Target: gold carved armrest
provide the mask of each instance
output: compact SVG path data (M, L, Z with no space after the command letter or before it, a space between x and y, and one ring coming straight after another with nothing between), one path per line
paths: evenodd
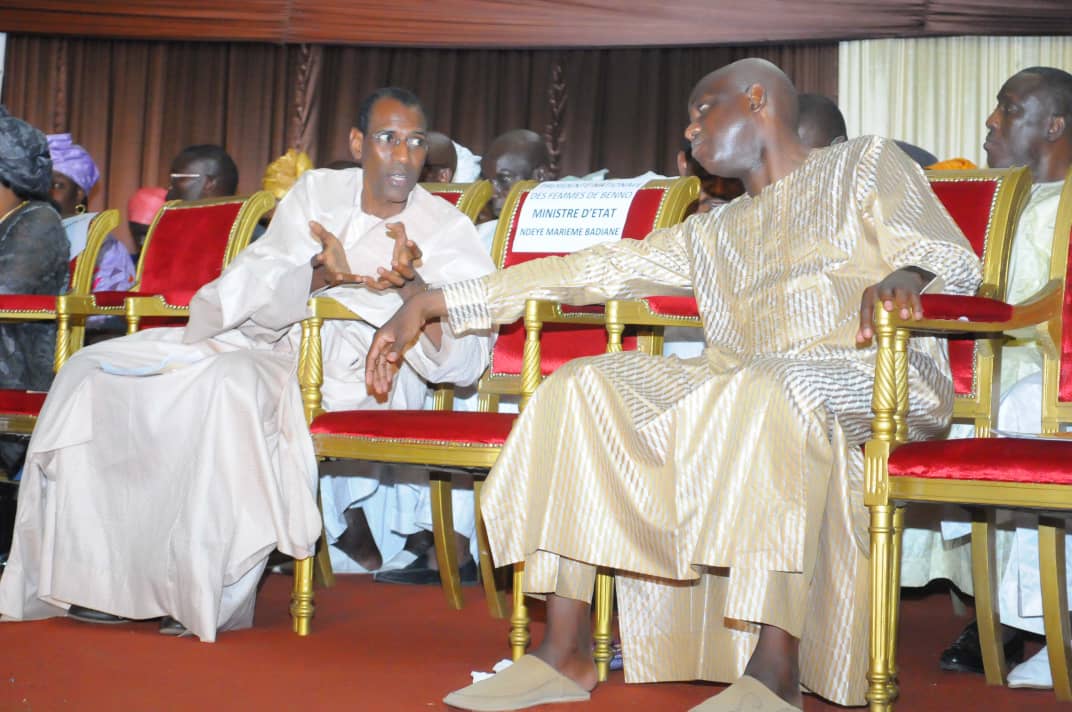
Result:
M956 336L961 335L993 338L1012 333L1035 332L1043 343L1050 342L1043 352L1052 352L1056 349L1055 337L1060 327L1063 285L1060 280L1053 280L1027 303L1015 306L996 303L1001 309L993 310L994 303L983 305L983 300L968 297L958 298L965 308L959 316L947 313L935 318L924 299L924 318L920 320L902 319L899 315L880 308L875 312L874 329L877 348L872 406L873 414L871 439L865 445L865 505L880 506L888 503L888 474L886 466L890 453L908 438L907 416L909 408L908 365L907 344L912 335Z
M654 297L637 300L610 300L606 306L606 313L608 337L608 352L620 352L622 348L622 336L627 326L635 326L648 327L647 346L641 349L648 353L662 353L662 328L673 327L703 328L695 300L690 297Z
M323 366L321 333L324 320L341 320L364 321L360 316L333 298L325 296L319 296L308 299L308 315L301 323L302 332L299 353L299 381L306 420L309 424L324 411L322 405Z

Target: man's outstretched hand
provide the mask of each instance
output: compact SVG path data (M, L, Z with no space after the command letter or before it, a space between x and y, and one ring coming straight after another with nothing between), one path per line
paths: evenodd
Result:
M382 326L378 329L366 356L365 369L366 391L375 397L385 397L390 391L394 376L400 367L405 350L414 344L428 321L444 316L446 312L445 298L440 290L421 292L406 300L396 313Z
M388 238L395 241L392 252L391 269L378 268L376 277L365 277L366 286L376 291L394 288L399 290L404 300L420 291L425 290L426 286L416 269L421 264L422 252L416 243L408 238L404 224L400 222L386 224Z
M386 237L394 241L390 269L383 267L377 268L377 276L352 274L342 243L317 221L310 221L311 235L321 244L323 249L309 261L314 269L311 291L327 286L343 284L359 284L378 292L394 289L398 290L402 298L406 299L426 289L427 285L416 270L421 264L422 252L415 242L408 239L403 222L387 223Z
M322 250L311 258L310 263L313 268L311 292L329 284L334 284L344 280L349 275L350 269L345 250L336 236L325 228L318 221L310 221L309 225L311 236L321 244Z
M879 283L867 288L864 292L861 300L859 328L856 337L857 345L865 345L870 343L874 335L874 317L876 309L880 306L889 312L897 311L902 319L922 319L922 308L920 296L924 288L933 279L934 275L919 268L911 267L893 272Z

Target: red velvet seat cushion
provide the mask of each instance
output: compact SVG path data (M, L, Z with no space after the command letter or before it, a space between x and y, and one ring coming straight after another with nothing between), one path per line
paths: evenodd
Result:
M646 297L645 301L652 312L658 315L699 318L698 307L693 297L675 296Z
M355 410L329 412L319 415L309 427L313 434L344 436L373 439L412 441L434 443L438 442L500 446L504 443L516 419L516 414L442 411L390 411Z
M897 448L889 458L888 469L891 477L910 477L931 479L1048 484L1072 484L1072 440L1056 439L974 438L908 443Z
M48 295L14 294L4 294L0 296L0 311L55 311L56 305L56 295Z
M20 390L0 389L0 413L22 415L37 416L46 398L46 393L24 391Z
M994 322L1005 321L1011 318L1013 313L1013 307L1007 303L992 299L980 297L940 294L927 294L922 296L921 301L925 319L964 320L982 322Z

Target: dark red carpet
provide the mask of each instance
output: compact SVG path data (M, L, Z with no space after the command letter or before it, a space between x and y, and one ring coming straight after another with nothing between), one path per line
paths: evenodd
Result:
M192 638L173 639L158 635L155 623L95 626L64 619L0 625L0 711L48 712L52 710L147 712L170 710L228 711L265 710L443 710L442 695L469 682L470 669L489 670L494 662L507 656L507 622L490 619L479 589L467 589L464 611L448 611L438 587L412 588L372 583L369 577L343 576L333 589L318 591L318 608L312 635L303 639L291 634L287 608L290 578L273 574L261 591L255 628L221 635L216 644L203 644ZM965 620L952 615L948 594L940 592L904 602L901 664L903 689L898 711L976 710L1001 711L1072 709L1072 705L1058 705L1051 692L987 688L981 676L940 673L935 662L942 649L959 631ZM721 689L709 684L625 685L620 671L594 693L591 703L553 707L565 710L657 710L665 712L687 710ZM804 707L809 712L842 709L809 696ZM540 624L534 624L534 634L539 640Z

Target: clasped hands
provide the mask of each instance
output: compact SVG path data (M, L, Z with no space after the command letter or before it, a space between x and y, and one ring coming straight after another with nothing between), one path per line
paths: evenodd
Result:
M408 238L402 222L387 223L387 237L394 240L390 269L383 267L377 268L377 276L352 274L344 249L339 239L315 220L309 223L312 236L321 244L322 250L311 258L310 263L314 269L311 291L327 286L335 286L341 284L360 284L374 291L381 292L391 289L397 289L404 300L427 288L417 269L421 263L422 252L415 242Z

